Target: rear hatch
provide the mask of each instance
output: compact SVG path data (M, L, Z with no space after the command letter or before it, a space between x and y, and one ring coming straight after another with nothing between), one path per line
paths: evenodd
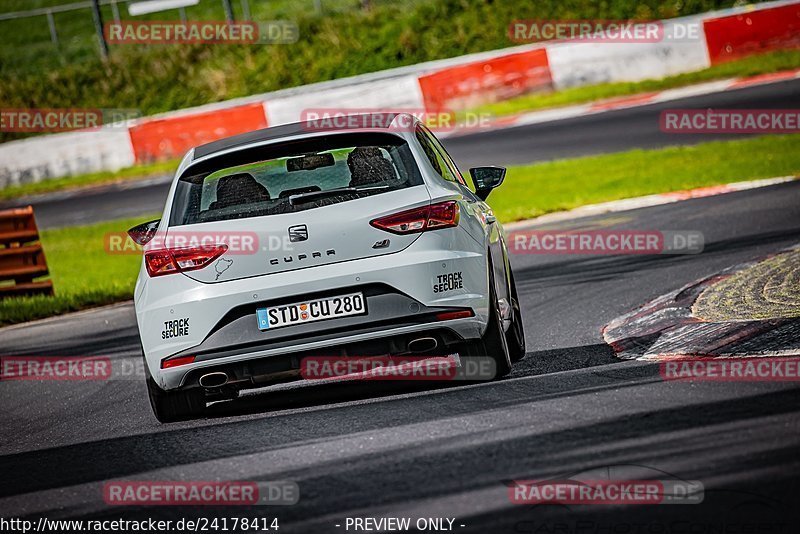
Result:
M395 134L341 134L273 147L259 155L268 157L260 161L230 165L229 157L224 167L181 178L175 193L165 245L172 248L226 244L228 249L201 269L186 271L184 275L205 283L217 283L394 253L405 249L419 237L419 232L401 235L374 228L369 221L401 211L429 205L431 200L409 148L403 139Z
M171 229L170 232L187 232L203 238L208 242L213 238L215 242L228 244L228 250L205 268L183 273L196 280L211 283L282 272L398 252L413 243L421 234L394 235L370 226L370 220L409 207L429 205L430 198L425 185L345 202L297 213L201 224L181 229Z

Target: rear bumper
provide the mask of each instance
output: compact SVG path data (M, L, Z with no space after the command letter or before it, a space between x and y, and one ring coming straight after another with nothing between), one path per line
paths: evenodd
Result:
M203 284L180 274L149 279L146 274L140 276L141 292L136 298L137 321L147 364L152 376L163 389L173 389L183 385L188 372L214 366L323 349L341 345L446 328L462 339L474 339L481 336L488 321L488 276L485 250L466 251L467 244L461 235L445 231L425 233L412 245L400 253L214 284ZM340 318L266 331L258 331L255 308L277 304L303 302L306 298L349 293L362 290L367 300L368 315ZM447 321L435 321L435 313L454 309L471 309L474 317ZM161 370L161 360L181 354L196 356L196 363ZM441 276L457 272L463 285L455 290L442 291L437 285ZM166 323L185 319L185 335L162 339Z
M323 336L316 340L312 337L290 346L257 347L204 354L192 364L159 370L157 381L164 390L198 386L199 377L208 373L222 371L229 375L231 381L245 381L237 387L259 387L259 377L299 369L302 358L310 356L364 356L408 354L408 341L422 337L435 337L439 345L438 350L465 340L480 337L487 326L475 317L461 319L431 323L410 324L405 326L377 328L357 333L341 334L335 337Z
M438 321L437 315L446 312L461 311L465 308L441 307L429 307L383 284L374 284L299 295L291 297L241 305L229 311L215 326L201 343L191 348L172 355L168 359L192 355L199 362L250 353L259 349L290 349L300 344L315 342L336 341L344 335L379 333L390 327L414 326ZM367 313L363 314L306 323L281 328L260 330L255 319L257 308L279 306L342 294L360 292L364 297Z
M363 338L363 335L353 335L338 339L337 343L318 349L303 349L313 343L304 344L301 350L270 355L270 349L243 354L238 357L227 357L204 361L202 366L194 366L190 371L184 371L179 382L170 374L168 385L183 389L200 387L200 377L210 373L224 373L228 378L228 385L241 389L261 387L274 383L299 379L302 360L309 357L335 357L339 358L413 354L408 348L409 341L425 337L437 340L437 347L424 355L445 354L450 352L445 348L465 340L452 326L442 326L429 324L413 330L399 328L381 332L380 338Z

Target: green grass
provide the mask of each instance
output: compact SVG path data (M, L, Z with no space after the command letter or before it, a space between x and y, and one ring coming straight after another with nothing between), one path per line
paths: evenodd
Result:
M99 52L91 8L83 8L54 14L53 18L59 39L58 47L51 40L47 19L44 15L0 21L0 34L5 36L0 46L0 62L4 67L19 71L49 68L59 68L70 63L98 60ZM249 0L251 20L261 21L291 18L305 14L321 16L360 9L358 0L319 0L323 12L318 12L316 0ZM219 21L226 20L222 0L201 0L199 4L184 8L188 20L202 20ZM0 13L21 12L73 3L75 0L1 0ZM125 2L119 0L118 5L121 20L180 20L180 11L175 9L134 17L129 17ZM103 5L100 9L105 23L115 20L111 5ZM240 0L231 0L236 19L241 21L245 15ZM397 0L377 0L377 6ZM417 0L398 0L409 5Z
M639 82L611 83L566 89L558 92L530 94L474 108L472 112L498 116L511 115L523 112L589 102L603 99L664 90L709 81L735 77L752 76L800 68L800 50L786 50L757 55L714 66L706 69L668 77L657 80L647 80Z
M743 140L713 142L687 147L672 147L655 150L636 150L620 153L541 163L509 168L504 184L489 197L489 203L501 221L509 222L538 216L548 212L572 209L582 205L652 194L754 179L800 174L800 134L780 136L767 136Z
M81 175L45 180L41 182L31 183L0 189L0 200L14 199L19 197L93 185L97 185L121 181L141 179L166 174L172 175L178 167L179 160L170 160L168 161L151 163L127 168L116 171L105 171Z
M761 178L800 174L800 134L708 143L689 147L644 150L511 167L503 185L488 198L500 221L509 222L588 204L644 195ZM120 220L88 226L44 231L42 240L56 293L55 297L27 297L0 301L0 324L10 324L119 301L131 298L141 255L113 255L105 252L104 235L109 232L123 232L132 226L150 218L143 216L134 219Z
M41 231L41 240L55 290L55 297L39 296L0 300L0 324L11 324L125 300L132 298L135 281L142 255L112 255L105 251L104 236L110 232L124 232L136 224L148 220L148 216L119 220L86 226Z

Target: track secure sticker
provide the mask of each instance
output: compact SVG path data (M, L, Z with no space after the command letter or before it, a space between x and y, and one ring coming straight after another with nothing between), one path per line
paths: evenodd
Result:
M450 273L435 276L433 279L433 293L443 293L463 289L463 282L462 271Z
M161 334L162 339L170 339L170 338L186 336L189 334L189 318L183 318L178 320L166 321L164 323L165 327Z

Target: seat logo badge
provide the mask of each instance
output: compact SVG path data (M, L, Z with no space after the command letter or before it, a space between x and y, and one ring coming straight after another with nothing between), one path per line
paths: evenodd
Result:
M379 249L388 247L390 244L390 240L388 239L384 239L384 240L376 242L372 247L374 249Z
M288 228L289 238L290 242L295 242L306 241L308 238L308 230L306 225L296 225Z

